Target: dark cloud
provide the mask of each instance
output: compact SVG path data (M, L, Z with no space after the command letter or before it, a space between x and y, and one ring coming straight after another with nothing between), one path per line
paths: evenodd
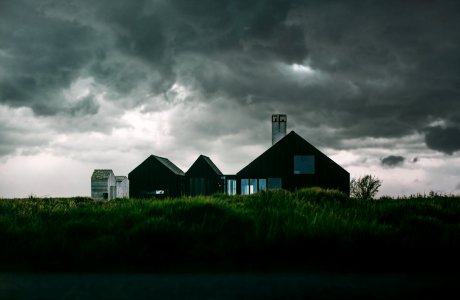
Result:
M387 157L386 157L381 160L381 162L383 166L394 167L399 166L403 164L405 160L405 158L401 156L395 156L391 155Z
M161 96L165 103L175 103L166 95L176 83L187 86L192 94L188 98L192 106L200 102L212 105L219 99L224 99L248 117L242 128L252 126L258 121L263 123L272 112L285 112L298 127L315 129L326 128L335 129L328 140L329 146L338 146L343 139L371 137L397 138L422 131L434 120L442 119L455 128L460 128L460 113L458 107L460 76L460 3L453 1L338 1L265 0L201 1L175 0L107 1L32 1L3 1L0 13L0 103L14 107L29 106L36 115L76 118L93 115L101 111L93 95L81 101L65 99L62 93L80 78L93 78L95 85L101 86L107 98L123 109L130 109L142 105L155 110L162 105L152 103L151 97ZM457 129L431 129L426 130L426 144L430 148L448 153L458 151L459 145L447 138L457 134ZM231 134L230 129L223 123L214 125L216 135ZM199 129L199 123L187 127Z
M460 190L460 183L458 183L455 188L455 190Z
M451 155L455 152L460 150L460 128L454 127L449 127L445 128L438 126L426 129L425 134L425 142L429 148L435 150Z
M90 95L78 100L79 101L70 107L70 111L71 115L75 116L79 116L93 115L98 113L99 109L99 104L95 101L94 96Z
M63 108L62 90L66 89L79 75L81 70L91 59L95 50L93 46L99 37L92 29L76 22L48 17L39 5L34 5L29 1L10 1L3 4L0 14L0 38L3 42L0 47L0 62L4 67L0 72L0 102L15 107L27 106L32 108L37 115L54 115Z

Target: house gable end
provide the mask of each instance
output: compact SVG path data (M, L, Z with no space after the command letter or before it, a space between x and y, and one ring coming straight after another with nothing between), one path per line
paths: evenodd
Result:
M192 165L186 173L186 176L190 177L215 176L222 176L223 174L212 161L209 157L202 155L200 155L197 159Z

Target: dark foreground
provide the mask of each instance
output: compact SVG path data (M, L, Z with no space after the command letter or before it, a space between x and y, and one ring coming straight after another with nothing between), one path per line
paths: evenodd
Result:
M458 284L460 277L456 275L437 273L316 273L309 274L287 273L248 273L208 274L204 273L176 274L130 274L40 273L0 273L0 299L83 299L87 300L94 299L446 299L450 295L458 295Z

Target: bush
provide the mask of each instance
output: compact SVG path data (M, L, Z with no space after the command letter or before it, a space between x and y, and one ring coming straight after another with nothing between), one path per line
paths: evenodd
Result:
M377 193L379 188L383 182L377 178L371 175L366 175L362 177L352 179L350 185L350 193L352 197L363 200L372 200Z

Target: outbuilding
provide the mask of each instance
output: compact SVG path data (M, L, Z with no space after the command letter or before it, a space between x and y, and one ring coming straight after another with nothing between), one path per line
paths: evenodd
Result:
M116 180L116 197L119 198L129 198L129 180L127 176L115 176Z
M106 200L110 200L116 198L116 179L114 174L112 170L108 169L95 169L91 177L91 196L93 199Z
M131 198L153 198L176 197L183 195L185 192L185 175L183 171L166 158L153 155L151 155L128 174L129 182L129 194Z

